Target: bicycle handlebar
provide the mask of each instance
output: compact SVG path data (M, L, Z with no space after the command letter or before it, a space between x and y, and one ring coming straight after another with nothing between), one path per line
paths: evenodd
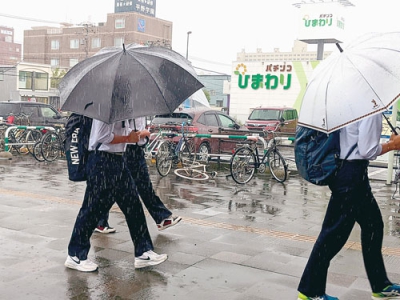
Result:
M278 129L280 125L279 123L277 124L276 125L274 129L264 130L263 131L264 133L271 134L275 135L277 133L277 129Z

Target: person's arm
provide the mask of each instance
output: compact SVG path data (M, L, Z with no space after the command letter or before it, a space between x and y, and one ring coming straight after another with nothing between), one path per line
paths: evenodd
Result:
M382 132L382 116L378 114L361 120L358 124L358 131L353 134L359 135L358 136L357 144L358 148L358 153L363 159L370 160L374 160L381 154L382 150L382 145L380 144L380 140Z
M386 143L384 143L380 146L382 146L382 150L380 154L381 155L393 150L400 150L400 135L398 135L392 134L389 141Z
M93 120L91 136L97 143L108 144L131 143L135 143L139 140L139 136L138 132L131 131L128 135L122 135L114 134L114 124L107 124L101 121L97 120Z
M127 143L136 143L139 141L140 137L140 132L136 131L131 131L128 136L118 135L114 135L114 137L110 144Z

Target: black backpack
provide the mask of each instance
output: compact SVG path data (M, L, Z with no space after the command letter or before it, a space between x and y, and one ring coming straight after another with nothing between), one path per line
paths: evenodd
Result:
M298 125L296 129L294 152L295 152L295 160L298 172L306 180L317 185L328 185L331 178L337 169L339 165L338 161L340 156L340 130L337 130L329 134L313 129ZM345 159L346 159L356 147L357 143L350 150Z
M86 181L87 178L86 173L86 165L88 157L88 152L89 141L92 123L92 118L87 117L79 114L73 113L69 118L65 127L65 134L64 147L67 163L69 180L74 181Z

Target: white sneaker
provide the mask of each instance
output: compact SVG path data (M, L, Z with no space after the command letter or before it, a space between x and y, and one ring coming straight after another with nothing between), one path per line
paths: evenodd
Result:
M107 227L97 226L95 229L96 232L108 234L108 233L112 233L116 232L116 229L111 227Z
M143 268L145 267L157 265L163 262L168 258L167 254L160 254L160 255L151 250L145 252L139 257L135 257L135 268Z
M81 260L75 256L74 257L68 256L66 260L64 265L69 268L84 272L92 272L97 270L99 266L88 259L84 260Z
M178 216L172 216L171 214L171 216L165 219L159 224L157 224L158 230L161 231L167 228L175 225L181 221L182 219L182 217Z

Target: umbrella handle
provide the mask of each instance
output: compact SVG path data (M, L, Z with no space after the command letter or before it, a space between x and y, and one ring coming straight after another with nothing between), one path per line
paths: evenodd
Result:
M392 131L392 133L395 133L393 134L398 135L397 131L396 130L391 123L384 113L382 113L382 114L386 120Z
M146 140L144 144L140 145L136 144L140 147L143 148L145 148L149 142L149 136L148 138L147 136L143 138Z

